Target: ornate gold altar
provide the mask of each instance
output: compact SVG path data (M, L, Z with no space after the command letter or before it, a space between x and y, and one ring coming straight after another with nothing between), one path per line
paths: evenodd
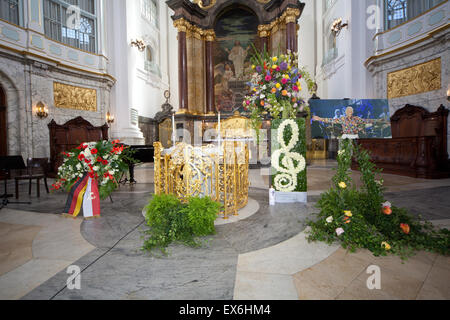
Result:
M212 145L196 147L183 143L178 143L173 149L163 149L160 142L155 142L155 194L173 194L183 202L187 202L191 196L209 196L212 200L223 203L223 218L227 219L230 215L238 215L238 210L246 206L248 202L249 181L248 177L249 169L249 152L248 147L245 143L238 141L222 141L219 147Z

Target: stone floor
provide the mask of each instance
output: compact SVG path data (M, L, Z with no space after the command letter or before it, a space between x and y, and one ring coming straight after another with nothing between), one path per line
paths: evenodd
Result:
M232 223L217 225L217 235L208 237L201 248L191 248L172 244L169 257L154 257L140 250L145 224L141 209L148 203L153 191L153 176L151 167L138 168L136 176L141 183L132 187L122 187L108 200L102 202L102 218L93 220L65 219L60 216L66 200L66 194L42 194L38 200L34 194L29 198L26 185L21 186L21 200L32 200L32 205L10 204L0 212L0 299L244 299L425 299L429 298L450 299L449 258L422 252L403 265L398 257L376 258L363 251L349 255L342 249L320 243L308 243L305 238L305 219L315 212L314 206L319 194L328 188L334 162L314 163L309 169L310 202L306 205L281 205L270 208L267 197L268 180L267 171L252 170L250 174L251 184L250 197L257 202L254 214ZM450 180L422 180L383 174L388 191L387 198L397 205L408 208L413 213L438 222L441 226L448 226L450 217ZM370 291L365 285L367 265L380 265L382 277L382 289ZM68 265L78 265L81 270L81 290L69 290L66 286L68 275L66 271Z

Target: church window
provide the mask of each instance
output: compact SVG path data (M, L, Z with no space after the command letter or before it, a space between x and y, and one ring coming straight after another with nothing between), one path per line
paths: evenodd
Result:
M394 28L394 27L412 19L418 16L426 11L447 0L385 0L385 28L388 29Z
M86 51L96 53L97 51L97 27L96 4L96 0L68 0L64 1L58 0L44 0L44 26L45 34L52 39ZM78 10L71 10L71 6L76 6ZM79 11L79 17L77 11Z
M7 21L17 25L20 25L21 12L22 8L22 0L0 0L0 18Z
M149 22L153 24L157 27L159 27L159 19L158 6L156 1L154 0L141 0L141 13L144 18L145 19Z

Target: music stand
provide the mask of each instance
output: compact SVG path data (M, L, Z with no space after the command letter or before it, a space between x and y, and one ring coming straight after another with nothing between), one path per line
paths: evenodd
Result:
M13 195L8 195L7 189L7 185L8 177L10 177L10 170L22 170L26 169L26 167L22 156L0 156L0 170L4 171L6 172L5 183L5 192L0 198L1 200L3 197L2 203L0 207L0 210L6 206L10 203L17 204L31 204L31 202L11 202L7 199Z

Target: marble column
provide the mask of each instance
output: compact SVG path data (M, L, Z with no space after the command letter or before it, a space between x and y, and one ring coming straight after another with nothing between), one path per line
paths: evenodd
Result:
M271 27L270 25L259 25L258 28L258 35L260 39L260 45L261 45L260 49L262 52L265 51L270 52L269 43L269 39Z
M179 81L179 108L178 113L189 113L188 102L188 73L187 50L187 35L189 24L185 19L181 18L181 19L175 21L174 24L178 31L178 49Z
M206 83L206 111L208 115L212 115L216 113L215 106L215 100L214 77L214 72L213 49L213 45L215 38L215 34L214 30L207 30L205 33L205 55Z
M286 30L286 48L287 50L291 50L293 52L297 52L298 50L297 23L298 18L300 15L300 10L298 9L289 8L284 12L283 17L285 22Z

